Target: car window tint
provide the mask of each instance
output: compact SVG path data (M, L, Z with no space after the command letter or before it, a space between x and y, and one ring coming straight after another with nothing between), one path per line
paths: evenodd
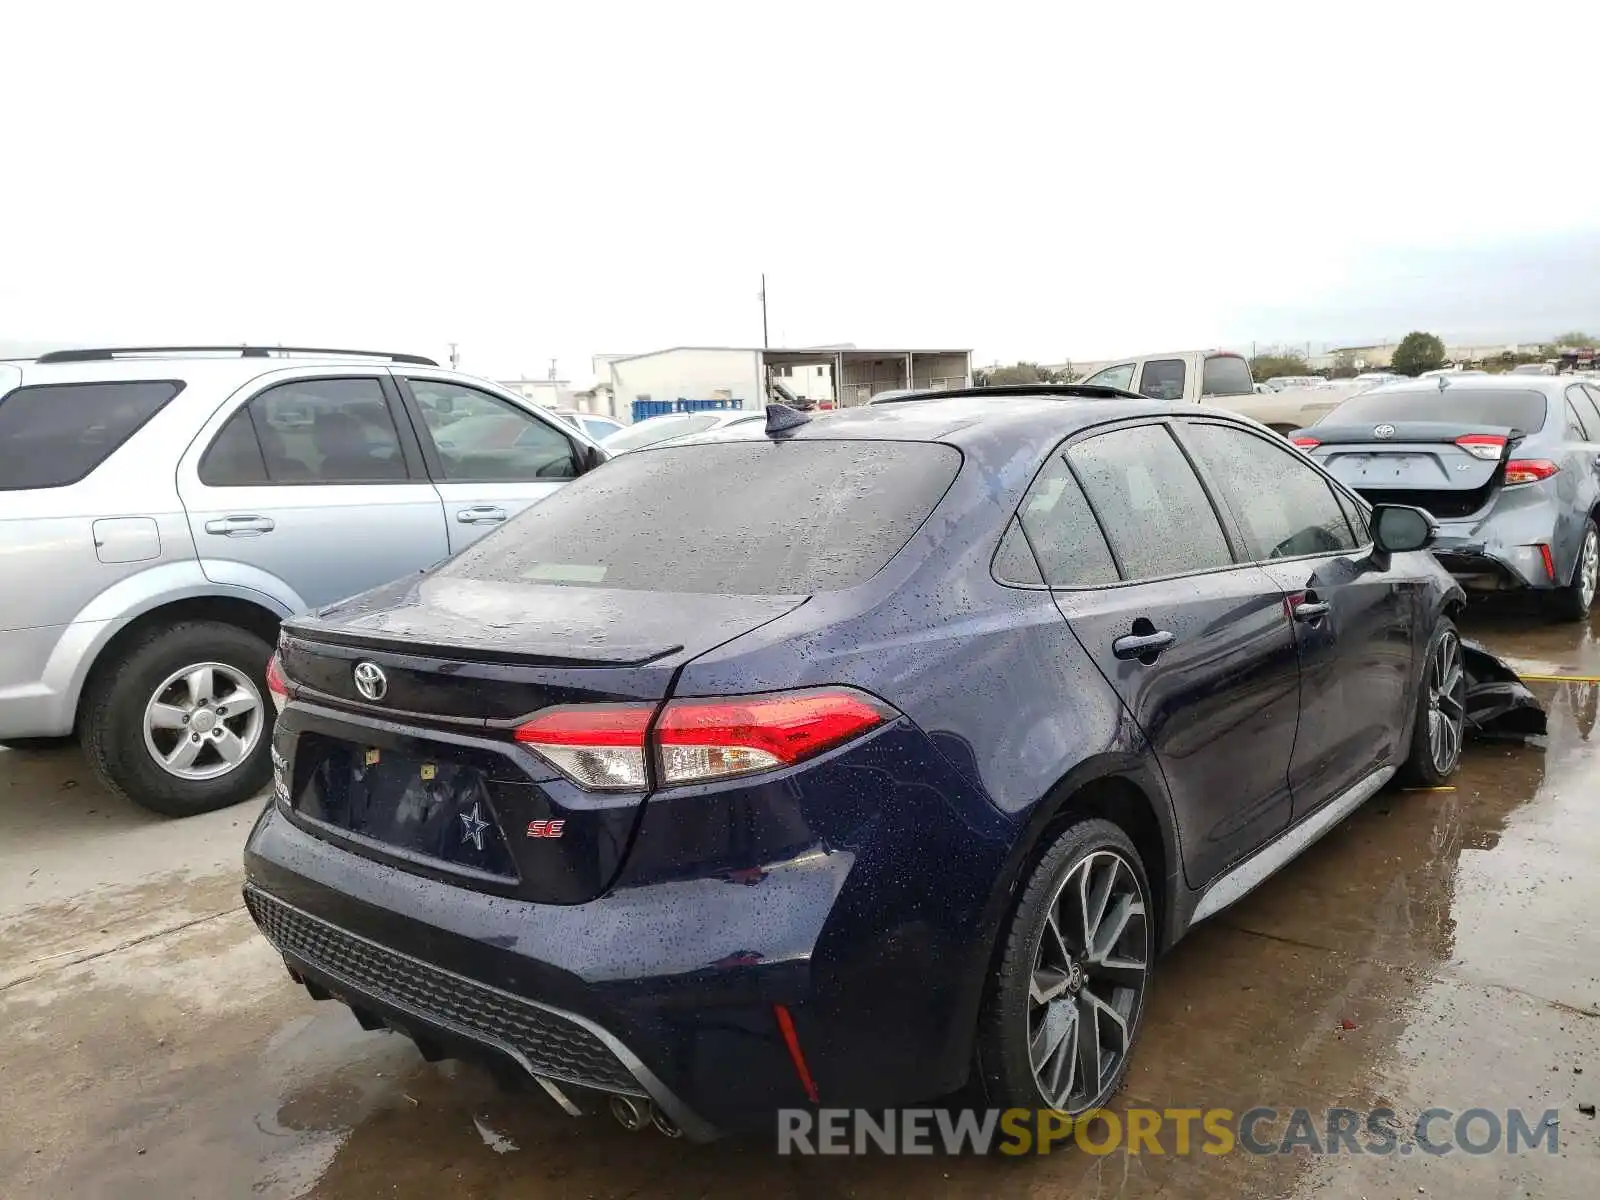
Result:
M1383 389L1362 393L1341 403L1318 422L1325 425L1432 422L1514 428L1530 434L1540 431L1546 422L1549 402L1544 392L1529 390L1483 390L1468 388L1430 388L1400 390Z
M1206 358L1203 365L1201 392L1203 396L1218 396L1252 394L1254 390L1251 374L1247 361L1236 355L1217 355Z
M1104 369L1085 380L1086 384L1111 387L1127 390L1131 388L1136 364L1127 363Z
M408 379L437 452L444 481L500 482L563 480L574 478L578 472L572 442L554 425L506 401L471 387L425 379Z
M1331 485L1303 456L1247 431L1219 425L1193 424L1185 429L1198 460L1205 466L1222 500L1239 527L1251 559L1259 560L1347 552L1358 544Z
M1013 518L997 550L993 565L993 572L996 579L1002 582L1021 585L1039 585L1043 582L1038 563L1023 534L1019 521Z
M689 593L804 595L852 586L872 577L900 551L937 504L961 467L957 449L937 443L856 440L779 442L763 439L658 447L648 453L624 454L566 486L439 568L440 577Z
M1186 365L1183 359L1159 359L1145 362L1141 373L1139 393L1147 397L1160 400L1179 400L1183 398L1186 379Z
M272 387L251 399L248 406L259 442L269 483L354 483L405 480L407 472L393 421L377 378L344 378L296 380Z
M261 447L247 406L241 406L226 423L206 451L197 470L201 482L209 486L241 486L267 484L269 480Z
M76 483L89 475L185 387L182 381L141 381L25 386L0 396L0 491L60 487Z
M1594 439L1600 439L1600 405L1596 405L1600 397L1600 390L1586 386L1578 390L1580 395L1579 410L1583 417L1585 426L1591 430Z
M1054 586L1091 586L1117 582L1119 577L1111 552L1079 486L1059 453L1051 455L1024 499L1017 513L1046 582Z
M1217 517L1189 463L1164 426L1148 425L1118 430L1090 438L1072 447L1067 457L1099 519L1126 579L1145 579L1231 565L1231 553Z

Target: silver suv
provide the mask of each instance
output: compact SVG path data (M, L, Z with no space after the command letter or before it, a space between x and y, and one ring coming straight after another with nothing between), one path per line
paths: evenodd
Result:
M179 817L233 804L262 790L270 778L267 664L280 619L432 566L607 457L588 436L503 388L411 355L258 346L60 351L0 366L0 744L20 748L78 735L92 765L109 786L154 811Z

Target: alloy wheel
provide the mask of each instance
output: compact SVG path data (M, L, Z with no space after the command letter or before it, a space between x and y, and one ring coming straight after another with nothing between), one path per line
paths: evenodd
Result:
M1583 607L1586 611L1592 604L1595 598L1597 584L1600 580L1600 537L1592 527L1586 533L1581 553L1579 571L1580 598Z
M1030 1061L1040 1094L1051 1107L1077 1115L1099 1103L1128 1055L1148 976L1151 954L1146 898L1137 874L1118 851L1101 850L1090 853L1070 871L1051 903L1035 954L1026 1015Z
M211 662L191 665L173 673L156 688L144 711L143 724L145 745L156 762L171 775L190 781L214 779L234 770L251 757L263 734L266 719L263 700L254 682L243 672L224 663Z
M1458 637L1448 630L1440 639L1432 652L1429 673L1428 739L1432 764L1437 773L1446 774L1453 770L1459 758L1463 740L1465 708L1465 679L1462 653Z

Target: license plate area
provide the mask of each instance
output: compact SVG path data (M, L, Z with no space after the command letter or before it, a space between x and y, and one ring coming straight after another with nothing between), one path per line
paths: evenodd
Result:
M520 877L505 838L495 795L501 785L474 763L404 753L382 747L353 744L314 733L302 734L296 749L292 806L297 815L404 858L428 862L444 868L515 884Z

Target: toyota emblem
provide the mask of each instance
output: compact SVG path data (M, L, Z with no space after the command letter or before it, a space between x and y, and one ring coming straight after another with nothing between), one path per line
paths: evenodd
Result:
M354 681L357 689L364 698L370 701L381 701L385 695L387 690L387 677L379 666L369 661L362 661L355 666L353 672Z
M1388 439L1393 437L1396 431L1394 425L1385 423L1376 426L1373 432L1374 437L1380 439Z

